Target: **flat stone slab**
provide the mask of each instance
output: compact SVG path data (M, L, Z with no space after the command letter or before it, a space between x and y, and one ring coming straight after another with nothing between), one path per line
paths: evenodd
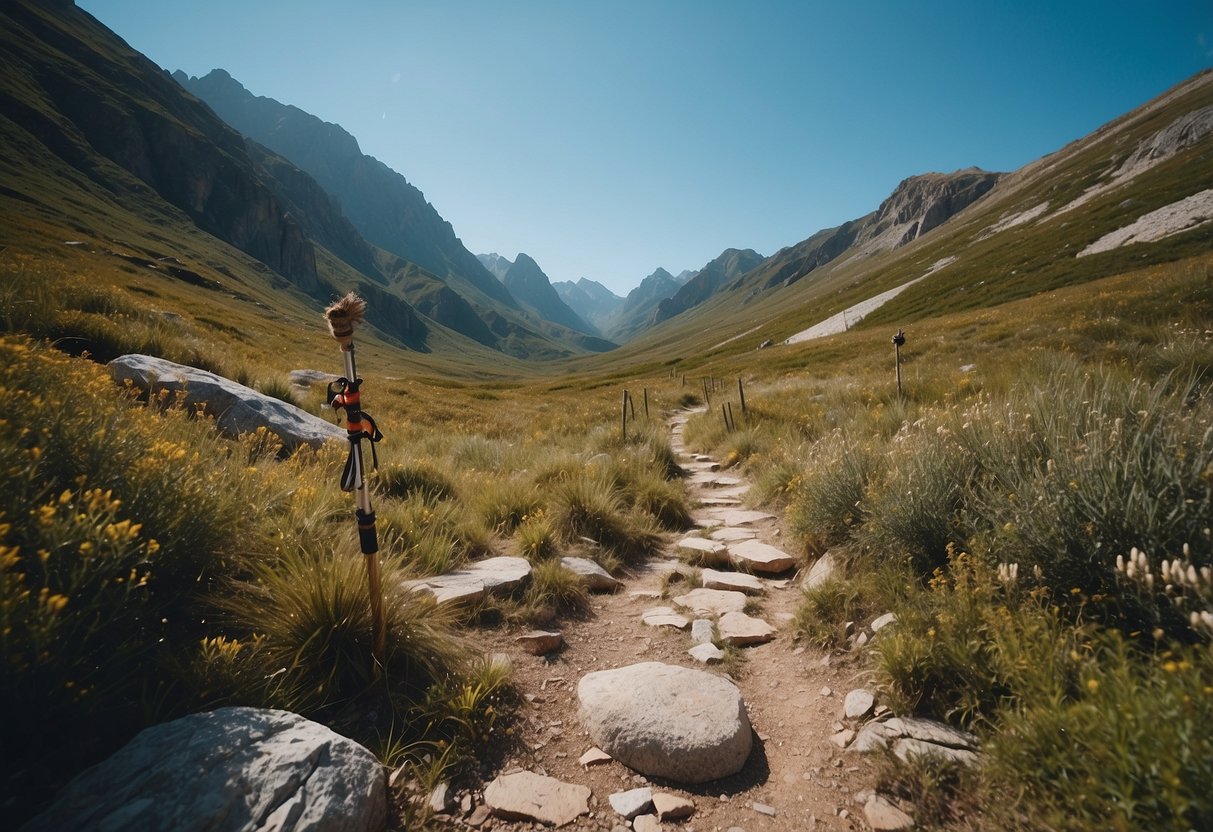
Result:
M980 758L977 738L973 735L942 723L920 718L900 718L895 717L882 721L872 721L865 724L859 731L849 749L862 753L868 753L889 748L903 761L916 756L932 756L942 759L952 760L965 765L978 765Z
M698 588L688 593L672 598L675 604L689 610L698 616L718 616L730 612L739 612L745 607L746 597L744 593L740 592Z
M702 510L692 512L691 517L693 524L699 528L708 529L724 525L724 521L714 513L721 509L700 509Z
M689 655L702 664L712 664L721 662L725 655L723 651L710 642L698 644L687 651Z
M589 812L588 802L592 791L586 786L565 783L550 777L527 771L522 771L496 777L484 791L484 800L496 816L509 820L532 820L555 826L562 826Z
M641 620L645 625L655 627L672 627L679 630L686 630L690 625L690 619L676 612L672 607L657 607L646 611L642 615Z
M709 535L711 539L727 543L753 539L757 536L757 532L752 529L725 526L711 530Z
M571 557L562 557L561 566L579 576L591 591L602 591L613 592L623 586L622 582L612 576L599 564L587 558Z
M621 762L642 773L682 783L704 783L739 772L751 752L753 731L740 692L732 682L704 671L654 662L646 662L612 670L593 672L584 676L578 686L579 716L594 743Z
M915 823L911 817L879 794L872 794L863 807L864 817L874 832L897 832L914 829Z
M525 558L503 556L486 559L443 575L408 581L403 584L407 589L431 593L439 605L480 600L489 592L508 592L521 584L531 575L531 565Z
M21 828L30 832L58 832L62 830L180 830L184 832L236 832L240 830L383 830L386 821L387 791L383 767L370 751L324 726L283 710L227 707L148 727L109 758L77 775L56 797L51 805Z
M765 520L774 519L774 515L766 512L751 510L723 508L710 511L711 515L717 519L718 524L728 526L744 526Z
M742 592L746 594L761 594L765 592L765 587L761 579L754 575L737 572L723 572L705 567L701 572L701 578L704 589L710 589Z
M911 762L915 758L923 757L954 762L971 767L977 767L980 762L980 756L975 752L967 749L957 748L927 742L910 737L902 737L893 742L892 750L895 755L904 762Z
M708 563L727 563L729 551L727 546L721 542L698 537L686 537L675 543L675 550Z
M775 636L776 631L771 625L761 619L750 616L738 611L726 613L718 619L717 626L721 642L735 646L746 646L764 643L772 640Z
M730 544L729 551L733 563L755 571L767 574L777 574L796 567L796 558L775 547L757 540L746 540Z
M706 507L722 507L739 506L741 502L740 498L729 497L708 496L697 498L697 504Z

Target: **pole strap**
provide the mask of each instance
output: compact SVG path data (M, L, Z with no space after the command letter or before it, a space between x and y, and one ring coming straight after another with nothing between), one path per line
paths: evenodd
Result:
M344 409L346 414L346 427L350 450L342 476L341 487L343 491L351 492L359 488L358 474L361 467L358 463L361 458L361 441L366 438L371 444L372 468L378 469L378 462L376 444L384 438L373 417L361 409L360 394L361 377L352 381L342 376L328 385L327 404L336 410Z

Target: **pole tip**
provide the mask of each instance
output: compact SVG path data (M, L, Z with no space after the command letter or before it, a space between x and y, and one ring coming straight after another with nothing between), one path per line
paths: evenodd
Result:
M352 343L354 327L363 320L367 306L366 301L354 292L350 292L342 298L326 308L324 313L332 336L344 347Z

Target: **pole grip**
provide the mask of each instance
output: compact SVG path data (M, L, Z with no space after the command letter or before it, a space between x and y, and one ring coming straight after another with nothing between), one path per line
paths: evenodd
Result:
M374 510L367 512L357 508L356 514L361 553L368 556L377 553L378 549L376 526L375 527L376 517Z

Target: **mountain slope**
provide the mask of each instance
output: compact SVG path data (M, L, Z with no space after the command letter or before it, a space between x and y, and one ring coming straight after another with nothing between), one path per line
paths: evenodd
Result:
M562 300L582 319L591 324L600 332L623 305L624 299L616 295L601 283L582 277L575 283L571 281L561 281L552 284Z
M604 330L605 335L617 341L624 342L649 325L652 311L659 302L671 296L681 288L682 284L665 269L658 267L654 272L642 280L640 284L629 293L615 316L609 321Z
M1213 204L1213 71L1205 71L1079 140L1010 174L992 174L971 170L909 178L873 213L817 234L778 253L700 305L639 335L610 357L612 366L658 353L704 361L749 352L762 343L780 344L791 336L878 295L903 290L861 321L849 318L851 329L879 326L892 328L950 313L989 308L1037 294L1213 251L1213 210L1199 206ZM946 220L931 211L931 198L947 202ZM764 363L783 360L764 352Z
M405 178L373 157L363 155L355 138L337 125L328 123L300 109L265 97L255 96L223 70L217 69L202 78L191 78L178 71L172 77L210 106L225 121L246 136L284 156L309 173L339 202L349 219L371 243L415 263L441 278L455 278L505 306L513 306L513 300L456 237L452 228Z
M763 256L752 250L727 249L707 264L672 296L658 303L653 316L654 323L668 319L707 300L718 290L751 270L763 260Z
M540 317L590 336L597 336L597 331L583 320L565 304L551 284L550 280L534 260L524 253L520 253L504 275L503 282L505 286L516 299Z

